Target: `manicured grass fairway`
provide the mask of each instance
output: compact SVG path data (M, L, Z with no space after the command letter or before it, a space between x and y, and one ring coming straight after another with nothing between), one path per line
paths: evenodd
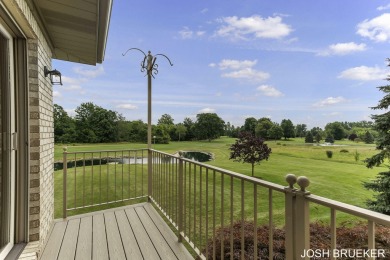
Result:
M270 159L255 167L255 176L267 181L286 186L285 177L286 173L292 173L298 176L306 176L310 179L311 183L308 189L313 194L325 197L365 208L365 202L368 198L372 198L373 193L362 188L362 182L375 178L376 174L386 168L367 169L362 160L376 153L374 145L357 144L352 142L346 141L335 143L346 145L329 147L305 145L303 139L294 139L287 141L267 142L272 149ZM208 164L247 175L251 175L251 166L229 160L229 147L236 139L224 137L210 142L172 142L167 145L153 145L153 149L169 153L173 153L179 150L191 150L211 152L215 155L215 159ZM145 148L146 144L137 144L121 143L119 144L96 144L68 145L68 152L83 151L112 150ZM60 217L62 208L62 171L55 171L55 197L56 217ZM329 217L329 210L313 205L313 215L318 219L326 221ZM284 206L283 199L275 198L274 213L278 214L281 221L275 221L282 223ZM62 145L55 145L55 161L62 161ZM254 198L249 194L251 189L249 188L246 193L249 200L245 209L249 217L252 210L250 201ZM360 161L356 162L353 154L356 150L360 155ZM327 150L333 151L333 158L329 159L326 155ZM340 214L339 221L348 220L349 217ZM241 187L234 182L235 191ZM341 153L342 148L349 151L346 153ZM234 214L238 215L240 210L238 207ZM281 197L275 191L274 197ZM229 181L224 187L230 187ZM217 197L221 195L217 188ZM69 193L72 194L72 187L70 187ZM111 192L116 187L110 187ZM103 172L103 182L105 176ZM94 182L99 181L94 178ZM79 180L78 185L82 185Z

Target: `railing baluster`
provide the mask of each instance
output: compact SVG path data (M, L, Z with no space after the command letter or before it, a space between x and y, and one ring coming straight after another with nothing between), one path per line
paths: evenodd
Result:
M187 205L187 171L186 173L187 167L187 162L184 162L183 168L184 186L183 184L184 189L184 193L183 198L184 201L183 206L183 221L184 219L183 227L184 233L186 232L187 228ZM179 160L182 161L182 159Z
M200 165L199 173L200 181L199 181L200 183L199 188L200 186L199 195L199 228L199 245L202 245L202 209L203 205L202 200L202 168Z
M109 160L109 153L108 151L106 155L107 165L106 163L107 167L107 171L106 178L107 176L106 192L106 204L109 200L109 193L110 195L109 186L109 162L108 164Z
M74 154L74 208L78 207L77 206L77 194L76 196L77 192L77 178L76 174L77 166L76 154Z
M209 179L208 168L206 168L206 204L206 216L205 231L206 237L205 235L206 242L205 240L206 245L207 245L209 241L208 236L209 238ZM206 256L210 255L209 254L208 245L206 248Z
M183 175L183 162L180 158L179 161L179 190L178 199L179 203L178 212L179 213L178 220L178 230L179 232L178 237L178 241L181 242L182 242L182 235L181 235L183 231L183 212L184 208L183 201L184 193L183 195L184 190Z
M253 215L254 221L254 231L253 229L254 235L254 259L257 259L258 257L258 245L257 228L257 213L258 209L257 200L258 195L257 192L257 185L255 182L253 185L254 192L253 190L254 202L254 207L253 212L254 210L254 217Z
M216 236L216 174L214 169L213 172L213 184L212 182L213 188L213 224L213 259L215 260L216 258L216 240L215 242Z
M83 153L83 192L82 205L85 206L85 153Z
M336 244L337 240L336 233L337 229L336 222L336 210L333 208L331 208L331 213L330 217L331 217L330 223L330 227L331 245L330 246L331 250L329 251L334 252L334 249L336 249ZM333 253L331 254L330 255L330 259L336 259Z
M373 251L375 248L375 222L370 220L368 220L368 249ZM370 257L367 259L375 259L375 257Z
M114 194L115 194L114 198L114 202L117 198L117 163L115 161L114 159L114 162L114 182L115 190ZM117 153L115 150L114 157L115 160L117 157Z
M196 230L196 203L197 199L196 188L196 178L197 180L196 171L196 166L194 163L194 183L193 187L194 191L193 202L193 234L193 241L196 242L196 235L197 237Z
M100 151L99 158L99 203L102 203L102 184L101 180L102 168L101 157L102 159L102 154Z
M221 258L224 258L224 174L221 174L221 191L220 189L221 195L221 203L220 216L221 226L220 228L221 232L220 236L221 244Z
M233 237L233 221L234 223L233 214L233 210L234 202L233 204L234 192L234 187L233 176L230 176L230 259L233 260L233 252L234 248Z
M121 179L122 177L121 183L122 189L121 193L122 199L123 202L124 198L124 189L123 191L124 187L124 160L123 162L124 158L124 154L122 150L121 161L122 159L122 173L121 171L122 176Z
M189 209L188 220L188 229L189 227L188 233L188 237L191 238L191 222L192 224L191 217L192 212L191 193L192 182L191 179L192 179L191 176L192 176L191 171L191 163L189 163L189 180L188 193L189 191L188 197L189 201L188 205Z
M131 151L128 151L129 164L128 165L128 177L127 194L128 198L132 197L131 196L131 163L130 165L131 159ZM137 195L135 192L134 197L138 196ZM134 162L135 164L136 166L136 161Z
M269 192L268 196L269 200L269 206L268 204L269 210L269 231L269 259L273 259L273 190L269 188Z
M241 179L241 260L244 260L245 258L245 246L244 229L244 198L245 184L243 179Z
M94 202L94 154L92 151L91 155L92 159L91 170L91 174L92 176L91 175L92 180L91 191L91 203L93 206Z
M137 182L138 168L138 153L136 150L134 153L133 151L134 157L134 197L137 197L138 195L137 191L137 187L139 186ZM131 156L129 156L129 169L131 168L130 166L130 162ZM129 175L129 179L130 181L130 177ZM130 183L129 186L130 188Z
M63 148L63 218L67 218L67 148L65 148L67 147Z

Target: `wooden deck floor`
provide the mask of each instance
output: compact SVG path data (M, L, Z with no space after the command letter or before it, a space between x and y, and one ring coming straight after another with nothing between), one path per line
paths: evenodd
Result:
M70 217L64 221L57 221L53 228L47 243L42 254L41 260L66 259L105 259L175 259L194 259L181 243L177 242L177 238L168 226L149 203L144 203L125 207Z

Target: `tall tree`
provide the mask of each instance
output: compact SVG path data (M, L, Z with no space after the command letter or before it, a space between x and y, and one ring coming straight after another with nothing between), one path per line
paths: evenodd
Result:
M54 120L54 139L56 143L70 143L75 141L75 123L74 121L60 105L54 104L54 110L53 114Z
M174 120L171 115L167 114L163 114L158 120L158 124L157 122L158 125L163 124L170 125L174 125Z
M272 127L270 128L268 132L269 136L270 139L277 140L281 139L283 136L283 130L278 124L274 123Z
M281 123L281 126L283 130L283 137L286 139L295 137L295 128L291 120L289 119L283 119Z
M331 122L333 123L328 123L325 127L326 132L327 132L333 136L335 140L341 140L346 137L346 131L341 122Z
M297 124L296 127L296 137L305 137L306 135L307 129L307 125L305 124Z
M372 118L375 122L374 128L378 133L379 135L376 146L379 151L377 154L365 160L366 166L370 168L381 165L385 160L390 158L390 111L388 110L390 106L390 85L382 86L377 88L386 95L379 101L378 106L371 108L375 110L385 110L386 112L382 114L373 115ZM386 214L390 215L390 170L388 171L379 173L375 180L370 181L363 184L365 188L375 191L374 200L367 201L367 206L371 209ZM390 81L390 77L388 77L386 81ZM387 62L390 62L389 58Z
M78 107L76 109L76 117L75 115L77 138L79 142L93 143L98 142L114 142L118 140L118 125L119 117L118 113L111 110L107 110L90 102L83 103Z
M222 134L223 136L224 128L224 121L215 113L202 113L197 115L197 120L194 126L195 134L197 139L200 140L208 140L210 141L214 139L219 138Z
M255 130L258 122L256 118L252 117L250 117L245 119L245 122L243 127L244 131L251 132L253 134L255 134Z
M238 138L235 143L231 145L230 149L231 153L229 159L239 162L250 163L252 168L252 176L254 176L254 166L264 160L268 160L271 153L271 149L264 143L264 139L257 137L249 132L241 132Z
M178 125L177 123L175 130L176 134L178 137L178 141L179 141L183 138L184 138L187 132L187 128L185 127L183 123L179 123Z
M193 140L195 138L194 129L194 123L191 118L185 117L183 121L183 125L186 127L187 131L185 136L185 140Z
M255 131L256 136L266 139L270 138L269 134L269 130L271 129L274 124L269 118L263 117L258 120L257 125Z

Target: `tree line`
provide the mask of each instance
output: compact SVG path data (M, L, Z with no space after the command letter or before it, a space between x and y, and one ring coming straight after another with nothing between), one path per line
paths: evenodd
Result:
M74 117L69 116L67 112L60 105L54 104L54 135L56 143L99 143L122 142L147 142L147 124L140 120L128 121L118 112L106 109L92 103L93 102L82 103L78 108L76 108ZM196 115L196 122L189 118L185 118L181 123L175 124L173 118L167 114L162 115L158 120L157 125L152 125L152 134L154 143L169 143L169 141L208 140L210 141L224 135L225 127L225 123L216 113L204 113Z
M246 118L243 126L234 126L230 122L226 122L215 113L202 113L197 115L195 121L187 117L181 122L175 124L171 115L163 114L158 120L157 124L152 126L153 143L168 143L172 141L211 140L218 138L223 135L236 138L244 131L267 140L277 140L297 137L304 138L307 143L321 142L321 140L332 143L336 140L347 138L354 141L362 141L368 143L373 143L378 134L373 128L373 123L369 121L351 122L336 122L328 123L325 128L315 127L308 129L306 124L300 124L294 125L290 119L284 119L279 123L273 122L268 118L264 117L257 119L253 117ZM70 116L60 105L54 104L54 134L56 143L99 143L122 142L147 142L147 124L140 120L127 121L119 112L106 109L90 102L80 104L76 109L74 118Z

